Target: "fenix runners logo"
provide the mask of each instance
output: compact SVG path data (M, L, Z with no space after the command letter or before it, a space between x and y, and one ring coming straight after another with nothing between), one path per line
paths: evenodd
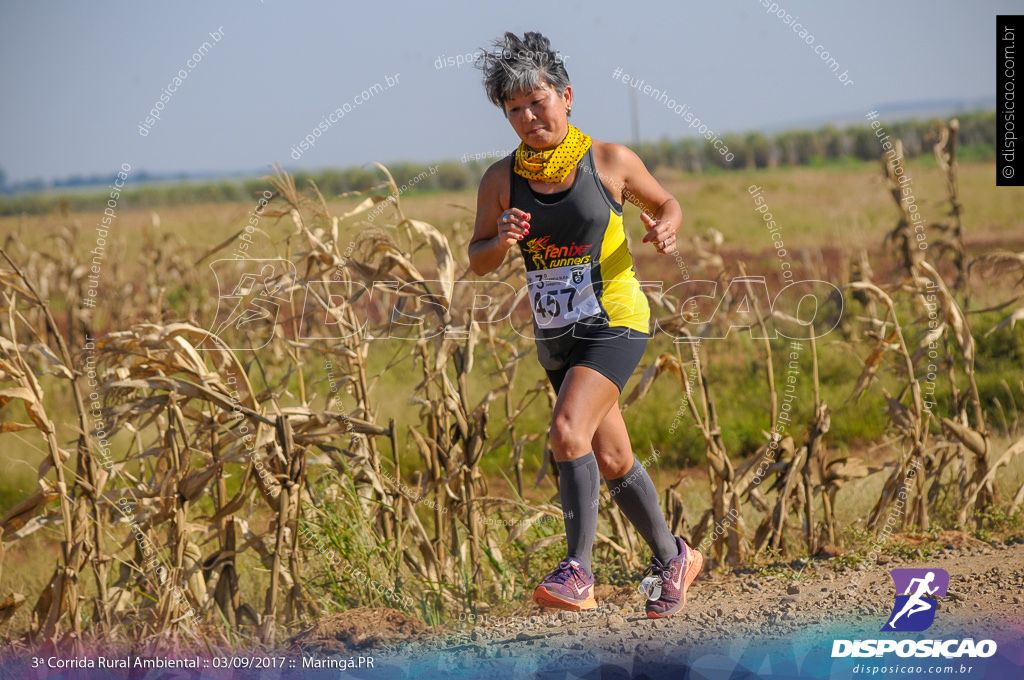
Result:
M897 594L891 616L881 631L886 632L894 631L913 632L924 631L933 624L937 607L937 600L927 598L941 598L946 596L950 578L948 572L942 569L931 569L910 568L890 570L890 574L895 584Z

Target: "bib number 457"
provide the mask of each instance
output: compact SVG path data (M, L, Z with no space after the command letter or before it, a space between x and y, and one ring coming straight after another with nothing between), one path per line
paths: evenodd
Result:
M537 319L559 318L562 314L562 305L560 300L565 300L565 312L570 313L574 311L573 301L577 291L573 288L564 288L559 290L539 291L534 295L533 306Z

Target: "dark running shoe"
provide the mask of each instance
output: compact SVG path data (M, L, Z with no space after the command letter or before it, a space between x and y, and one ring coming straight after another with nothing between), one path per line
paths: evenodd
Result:
M648 618L667 618L677 613L685 607L687 599L687 589L701 570L704 558L700 552L692 549L680 538L676 537L677 545L681 553L669 561L667 565L661 563L656 557L652 557L652 564L643 572L645 576L651 574L660 579L661 590L658 599L647 601L646 608Z
M558 567L546 576L534 591L533 601L543 607L572 611L595 609L597 605L594 595L594 578L586 574L576 559L568 558L559 563Z

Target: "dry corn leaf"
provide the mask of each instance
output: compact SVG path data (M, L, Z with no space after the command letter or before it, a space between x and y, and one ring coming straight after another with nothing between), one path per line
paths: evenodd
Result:
M365 199L354 208L337 216L336 219L339 220L345 219L365 211L371 208L375 205L375 197L372 196Z
M538 551L549 546L561 544L565 541L565 534L564 533L542 538L530 544L525 550L523 559L526 560L533 554Z
M636 401L643 398L648 392L656 379L665 372L675 375L679 379L681 386L684 382L682 368L677 357L668 353L662 353L653 364L646 369L640 380L622 406L622 412Z
M1017 321L1024 321L1024 306L1014 311L986 333L984 337L987 337L993 333L1008 327L1013 330Z
M73 374L64 364L52 351L46 344L35 343L26 349L42 357L47 366L47 372L52 375L69 379L73 379Z
M37 478L41 479L54 467L52 455L44 458L37 469ZM72 454L72 452L59 447L57 449L61 464L65 464Z
M196 260L193 266L198 267L209 257L214 253L218 252L232 243L245 231L243 228L220 243L207 250L198 260Z
M425 238L432 249L437 263L437 269L440 279L444 285L444 297L449 304L455 275L455 262L447 238L432 225L418 220L409 219L398 226L406 225L410 226L421 236Z
M915 440L919 437L920 422L913 412L912 412L900 402L892 397L886 389L882 387L882 393L887 401L889 414L891 423L906 437Z
M21 539L47 526L54 525L60 525L64 521L59 510L45 515L33 517L10 536L15 540Z
M953 295L937 272L929 263L922 261L920 264L922 268L931 275L932 282L938 284L927 289L926 295L937 294L941 302L945 321L953 329L954 337L964 357L968 362L973 360L975 343L968 323Z
M178 492L188 501L192 501L199 497L209 482L223 467L223 461L218 462L191 472L182 479L178 484Z
M862 371L857 380L851 394L844 403L848 403L862 394L875 378L882 358L885 352L891 349L893 341L897 338L897 332L895 329L884 339L879 338L873 351L866 357Z
M10 388L0 389L0 409L13 399L20 399L24 401L26 413L38 429L45 434L49 434L53 431L49 420L46 415L44 410L32 391L28 388L24 387Z
M912 362L916 364L929 350L931 344L937 342L945 332L946 326L945 322L941 322L938 326L923 333L917 349L912 356Z
M987 453L988 445L987 438L975 430L944 417L941 420L942 425L958 440L974 453L979 456L983 456Z
M1008 464L1013 457L1024 453L1024 437L1020 437L1014 444L1007 448L996 462L988 471L985 476L976 487L968 503L973 505L982 489L989 483L994 480L1000 467Z
M880 470L882 468L869 468L861 458L857 457L845 457L831 461L826 467L826 483L834 483L863 478L871 474Z
M0 535L9 535L22 527L42 508L49 502L58 498L60 494L55 492L39 490L16 505L0 520Z
M11 593L0 602L0 624L4 623L10 619L15 613L26 601L26 597L18 593Z
M973 274L977 268L983 276L988 277L1004 276L1010 274L1021 273L1021 277L1016 281L1015 285L1024 284L1024 253L1015 253L1008 251L996 251L979 256L974 259L969 266L969 271Z

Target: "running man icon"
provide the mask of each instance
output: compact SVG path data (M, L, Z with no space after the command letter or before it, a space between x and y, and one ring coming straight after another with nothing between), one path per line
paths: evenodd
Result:
M284 259L249 260L222 259L211 263L218 289L218 306L214 319L208 327L208 336L195 347L201 352L221 349L242 350L257 350L268 344L274 336L282 309L290 302L297 277L294 264Z
M230 297L237 298L237 303L229 314L227 319L221 323L216 333L219 337L226 328L233 326L239 329L258 320L262 319L272 324L276 322L279 305L274 300L287 302L287 297L281 294L282 285L272 280L275 274L275 266L266 263L259 274L243 274Z
M886 631L923 631L932 625L937 607L937 601L931 597L945 597L949 582L949 573L941 569L897 569L890 572L896 586L897 596L890 619L881 630Z
M921 600L924 594L933 594L938 590L937 586L929 589L928 584L934 581L934 572L929 572L924 578L912 579L910 583L910 588L913 589L916 582L918 584L916 592L910 595L905 605L898 614L891 619L887 625L893 627L896 621L906 613L908 617L914 614L931 609L931 605Z

